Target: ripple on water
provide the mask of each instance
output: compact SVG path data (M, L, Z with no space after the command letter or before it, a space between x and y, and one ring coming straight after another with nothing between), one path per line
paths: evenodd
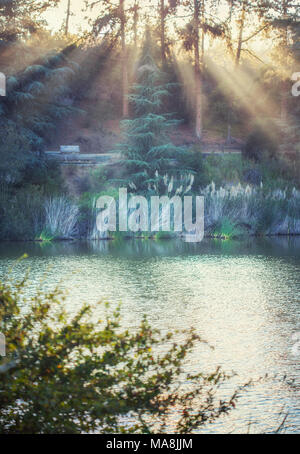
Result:
M216 348L212 351L203 346L197 348L191 356L187 365L188 370L211 369L220 365L228 372L234 370L238 375L224 387L224 392L229 394L237 384L268 374L288 375L296 380L293 386L286 385L274 378L254 386L242 397L236 410L228 417L209 427L210 432L243 431L251 422L251 431L258 432L271 430L278 425L283 407L289 412L288 432L299 432L300 426L299 394L300 380L299 358L292 355L292 334L300 330L300 239L282 239L249 241L244 243L233 242L205 241L198 245L190 245L180 242L129 241L117 244L111 242L89 243L63 243L42 247L36 244L20 244L0 245L0 276L4 276L6 269L14 263L15 259L26 252L31 256L13 267L12 278L19 278L29 266L31 283L27 292L34 292L45 272L47 277L43 284L47 288L52 288L60 282L63 289L70 292L66 302L69 311L74 311L85 301L96 303L102 299L115 303L122 302L123 324L130 327L136 326L145 312L153 325L163 330L188 328L194 326L200 335ZM103 306L99 304L96 311L101 313Z

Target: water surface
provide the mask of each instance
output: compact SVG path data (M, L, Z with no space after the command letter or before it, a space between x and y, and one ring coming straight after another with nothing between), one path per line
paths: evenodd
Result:
M21 277L30 266L30 291L34 291L45 272L47 277L43 285L51 289L59 282L69 295L66 301L69 310L74 311L85 301L93 303L105 300L115 303L122 302L123 323L127 326L137 326L143 314L147 314L151 323L162 330L194 327L203 338L216 348L212 351L205 346L197 347L186 366L189 371L209 370L219 365L227 372L235 371L238 375L226 385L223 391L229 395L237 384L269 374L272 378L250 388L241 398L237 408L230 416L207 428L208 432L234 432L245 431L250 422L250 432L270 432L279 425L282 418L281 411L289 413L286 432L300 432L300 358L292 336L300 332L300 238L273 238L275 239L247 240L243 242L206 240L199 244L187 244L181 241L143 241L71 243L38 244L32 243L0 243L0 277L4 276L8 268L25 252L29 254L29 258L14 265L12 273L15 278ZM282 383L280 379L285 373L293 383ZM100 313L104 307L100 302L97 307Z

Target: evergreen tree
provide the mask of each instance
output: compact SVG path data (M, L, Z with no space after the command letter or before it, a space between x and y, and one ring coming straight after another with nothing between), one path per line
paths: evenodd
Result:
M2 159L0 167L0 183L12 189L17 186L37 180L36 176L41 173L43 174L51 168L45 160L43 154L47 144L51 142L55 130L64 118L73 114L83 112L73 106L74 95L72 89L72 84L79 76L78 66L69 58L72 51L72 47L61 52L48 54L23 69L7 77L6 90L6 96L0 98L0 129L2 136L0 142L0 154Z
M172 118L171 114L162 112L163 101L169 94L170 84L163 82L163 75L152 58L150 35L148 30L137 72L137 82L133 87L133 92L129 97L135 117L122 122L125 134L125 141L118 147L126 158L126 164L130 178L128 182L132 188L142 191L148 191L155 188L158 190L166 173L173 174L178 172L174 164L174 160L183 154L184 150L172 144L168 136L168 131L178 125L179 121Z
M77 66L68 58L68 48L65 51L53 54L46 55L16 74L12 75L7 78L7 96L0 99L0 120L3 124L6 122L11 122L15 124L20 132L29 142L30 147L32 151L42 151L49 135L49 132L55 129L58 121L76 111L73 107L66 105L62 102L63 96L68 93L69 87L75 76L78 70Z

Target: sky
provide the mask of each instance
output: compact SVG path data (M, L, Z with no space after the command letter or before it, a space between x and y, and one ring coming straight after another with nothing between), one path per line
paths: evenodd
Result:
M54 32L58 31L62 26L65 23L66 17L67 6L68 0L61 0L60 4L56 7L48 10L44 15L44 16L48 23L50 29ZM70 19L70 32L75 33L81 29L84 29L86 26L86 22L84 19L85 13L82 12L85 3L84 0L71 0L71 9L74 15Z
M73 14L70 18L69 25L69 32L72 34L79 34L89 28L87 16L90 18L96 18L99 13L99 9L95 8L87 11L85 9L86 0L71 0L71 10ZM44 16L48 23L48 28L55 33L64 27L65 23L68 0L61 0L60 4L56 7L48 10L44 15ZM156 23L159 19L156 9L158 4L158 0L139 0L139 5L144 7L144 11L150 16L150 20ZM255 39L251 41L251 45L262 57L269 53L270 49L270 44L268 44L262 39L262 35L258 35ZM177 17L173 17L171 22L169 18L169 30L171 31L175 24L180 26L180 22L185 23L187 19L182 17L187 12L178 10ZM226 19L228 11L224 0L221 0L216 19ZM134 0L126 0L124 5L128 8L134 4ZM119 0L110 0L117 5L119 4ZM252 25L256 28L255 20ZM245 32L246 36L248 35L247 29Z

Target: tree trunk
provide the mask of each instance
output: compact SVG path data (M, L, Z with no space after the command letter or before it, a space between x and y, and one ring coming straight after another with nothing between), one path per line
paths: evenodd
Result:
M199 38L200 12L200 0L194 0L194 27L195 31L194 52L195 76L195 89L196 91L195 96L196 100L195 111L195 133L199 140L201 140L203 131L202 130L203 126L202 125L202 80L200 60L199 43L200 39Z
M67 12L65 28L65 36L68 36L69 32L69 22L71 11L71 0L68 0L67 8Z
M201 67L203 68L204 63L205 47L205 31L204 27L205 21L205 0L202 0L202 4L201 21L202 30L201 33Z
M282 121L282 122L286 123L287 122L288 114L288 91L286 79L284 73L283 75L283 79L281 83L281 94L280 117ZM283 30L282 42L284 55L284 62L285 70L288 66L288 32L287 28ZM287 4L286 0L283 3L282 7L283 17L286 17L287 13Z
M134 45L135 51L137 50L138 40L138 34L137 32L139 15L138 10L138 4L137 0L135 0L134 9L133 25L134 39Z
M122 57L121 55L122 63L122 95L123 99L122 104L122 114L123 118L128 117L129 110L128 97L128 75L127 58L126 39L125 32L126 20L125 15L124 4L125 0L120 0L120 9L121 31L121 41Z
M165 36L165 2L164 0L160 0L160 9L161 29L161 52L162 64L164 65L166 61L166 55Z
M244 1L242 6L242 10L241 14L239 32L238 43L236 57L235 62L236 68L239 64L242 50L243 39L243 35L245 22L246 8L246 2Z
M237 50L235 60L235 68L237 69L239 65L242 51L243 39L243 35L245 22L246 10L246 3L247 2L243 1L240 22L238 40ZM232 129L232 118L233 104L233 100L232 100L228 109L227 118L227 135L226 144L231 146L232 142L232 137L231 133ZM232 2L231 7L234 6Z

